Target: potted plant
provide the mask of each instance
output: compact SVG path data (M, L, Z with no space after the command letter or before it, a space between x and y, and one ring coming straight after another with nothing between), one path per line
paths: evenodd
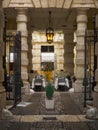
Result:
M46 87L46 100L45 98L46 109L53 109L54 107L54 97L53 99L54 91L54 87L49 81Z

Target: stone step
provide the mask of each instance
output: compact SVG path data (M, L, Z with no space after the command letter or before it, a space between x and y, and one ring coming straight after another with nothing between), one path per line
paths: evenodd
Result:
M27 115L23 116L19 115L14 115L14 117L13 121L18 122L43 122L46 120L44 119L54 120L55 118L56 121L69 122L92 122L93 120L88 119L84 116L86 115Z

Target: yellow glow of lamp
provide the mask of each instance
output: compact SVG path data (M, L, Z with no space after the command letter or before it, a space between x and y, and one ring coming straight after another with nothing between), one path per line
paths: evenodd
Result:
M51 11L49 11L49 26L46 30L47 43L48 42L50 45L53 41L54 31L52 27L50 26L51 22Z

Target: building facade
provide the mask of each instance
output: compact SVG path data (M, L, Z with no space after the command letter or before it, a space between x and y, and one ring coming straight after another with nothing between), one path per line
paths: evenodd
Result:
M4 75L4 69L2 65L2 61L4 53L3 50L4 50L3 41L4 18L4 13L6 13L7 19L7 25L6 29L10 32L19 31L21 32L21 72L22 78L26 87L28 84L28 74L29 70L33 69L40 69L40 60L38 57L38 53L40 50L40 46L32 41L32 35L33 31L40 30L45 30L47 25L46 25L48 17L47 15L49 10L50 10L54 13L53 17L54 29L63 31L64 35L64 45L62 49L58 51L58 47L55 48L56 52L59 57L59 60L61 57L62 64L58 63L57 65L61 67L56 67L60 70L61 68L77 77L77 81L75 83L75 90L76 92L80 92L82 87L82 84L84 76L84 54L85 50L84 46L85 40L84 38L85 34L85 30L94 30L93 23L93 19L94 15L98 13L98 1L96 0L67 0L69 1L63 0L50 0L52 1L44 0L38 0L40 1L32 0L27 0L29 1L23 0L4 0L0 2L0 18L1 16L0 23L0 51L1 55L0 56L1 61L0 70L1 74L0 83L0 95L1 97L4 93L4 88L2 84ZM95 47L95 53L97 61L97 66L95 72L95 76L96 84L95 91L98 91L98 42L96 42ZM3 103L6 102L0 99L1 109L4 107ZM37 60L35 60L36 55L35 53L35 49L37 45ZM97 14L96 17L96 28L98 28L97 22L98 20ZM94 60L92 57L92 67L94 64ZM37 64L36 68L34 68L34 67L35 62ZM93 51L92 54L94 55Z

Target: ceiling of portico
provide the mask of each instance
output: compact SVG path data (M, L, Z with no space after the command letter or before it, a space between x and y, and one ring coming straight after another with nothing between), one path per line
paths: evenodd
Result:
M35 30L43 30L41 29L45 30L48 25L48 15L49 15L48 13L51 9L52 14L52 18L53 28L56 29L61 29L65 28L66 25L66 28L71 29L72 29L75 23L75 15L76 15L75 11L72 11L70 7L71 7L73 0L4 0L3 2L3 6L5 9L5 11L9 19L15 19L12 21L15 21L17 13L16 15L16 13L15 8L18 7L27 7L28 9L28 19L29 23L28 21L29 28L31 28Z
M49 11L51 10L51 20L53 28L58 30L60 29L67 28L71 29L74 28L76 16L75 18L75 14L76 15L75 11L69 10L59 9L39 9L35 10L29 9L28 15L29 13L30 15L29 20L31 21L31 25L33 28L40 29L46 29L46 26L47 28L49 22L48 19L49 15Z
M90 8L94 7L92 8L96 7L94 8L98 7L98 0L3 0L3 7L27 7L42 8L52 8L50 7L59 8L63 8L78 7L92 7Z
M65 28L69 30L72 29L77 28L75 27L76 23L76 11L74 10L56 9L57 8L42 9L43 8L36 9L32 8L28 8L27 13L28 18L28 22L29 28L36 30L45 30L47 28L48 24L49 11L51 11L51 18L52 24L54 29L60 30L65 29ZM16 10L13 8L8 8L4 9L5 12L8 19L9 19L8 22L12 20L14 23L16 20L17 13Z
M8 7L9 8L4 8L4 10L8 18L10 23L9 24L11 28L11 26L10 24L12 20L14 22L13 25L14 26L16 19L17 13L15 9L15 7L28 7L27 15L28 17L28 21L29 29L34 30L45 30L48 25L48 13L51 9L52 15L52 20L53 28L59 30L75 30L76 28L76 18L77 12L76 14L76 9L74 9L70 8L72 4L73 1L75 2L75 0L8 0L4 0L3 5L4 7ZM88 17L92 17L95 11L95 9L92 11L88 11Z
M52 7L59 8L69 8L71 5L73 1L74 0L66 0L68 1L64 0L3 0L3 6L6 7L28 7L43 8L48 8Z

